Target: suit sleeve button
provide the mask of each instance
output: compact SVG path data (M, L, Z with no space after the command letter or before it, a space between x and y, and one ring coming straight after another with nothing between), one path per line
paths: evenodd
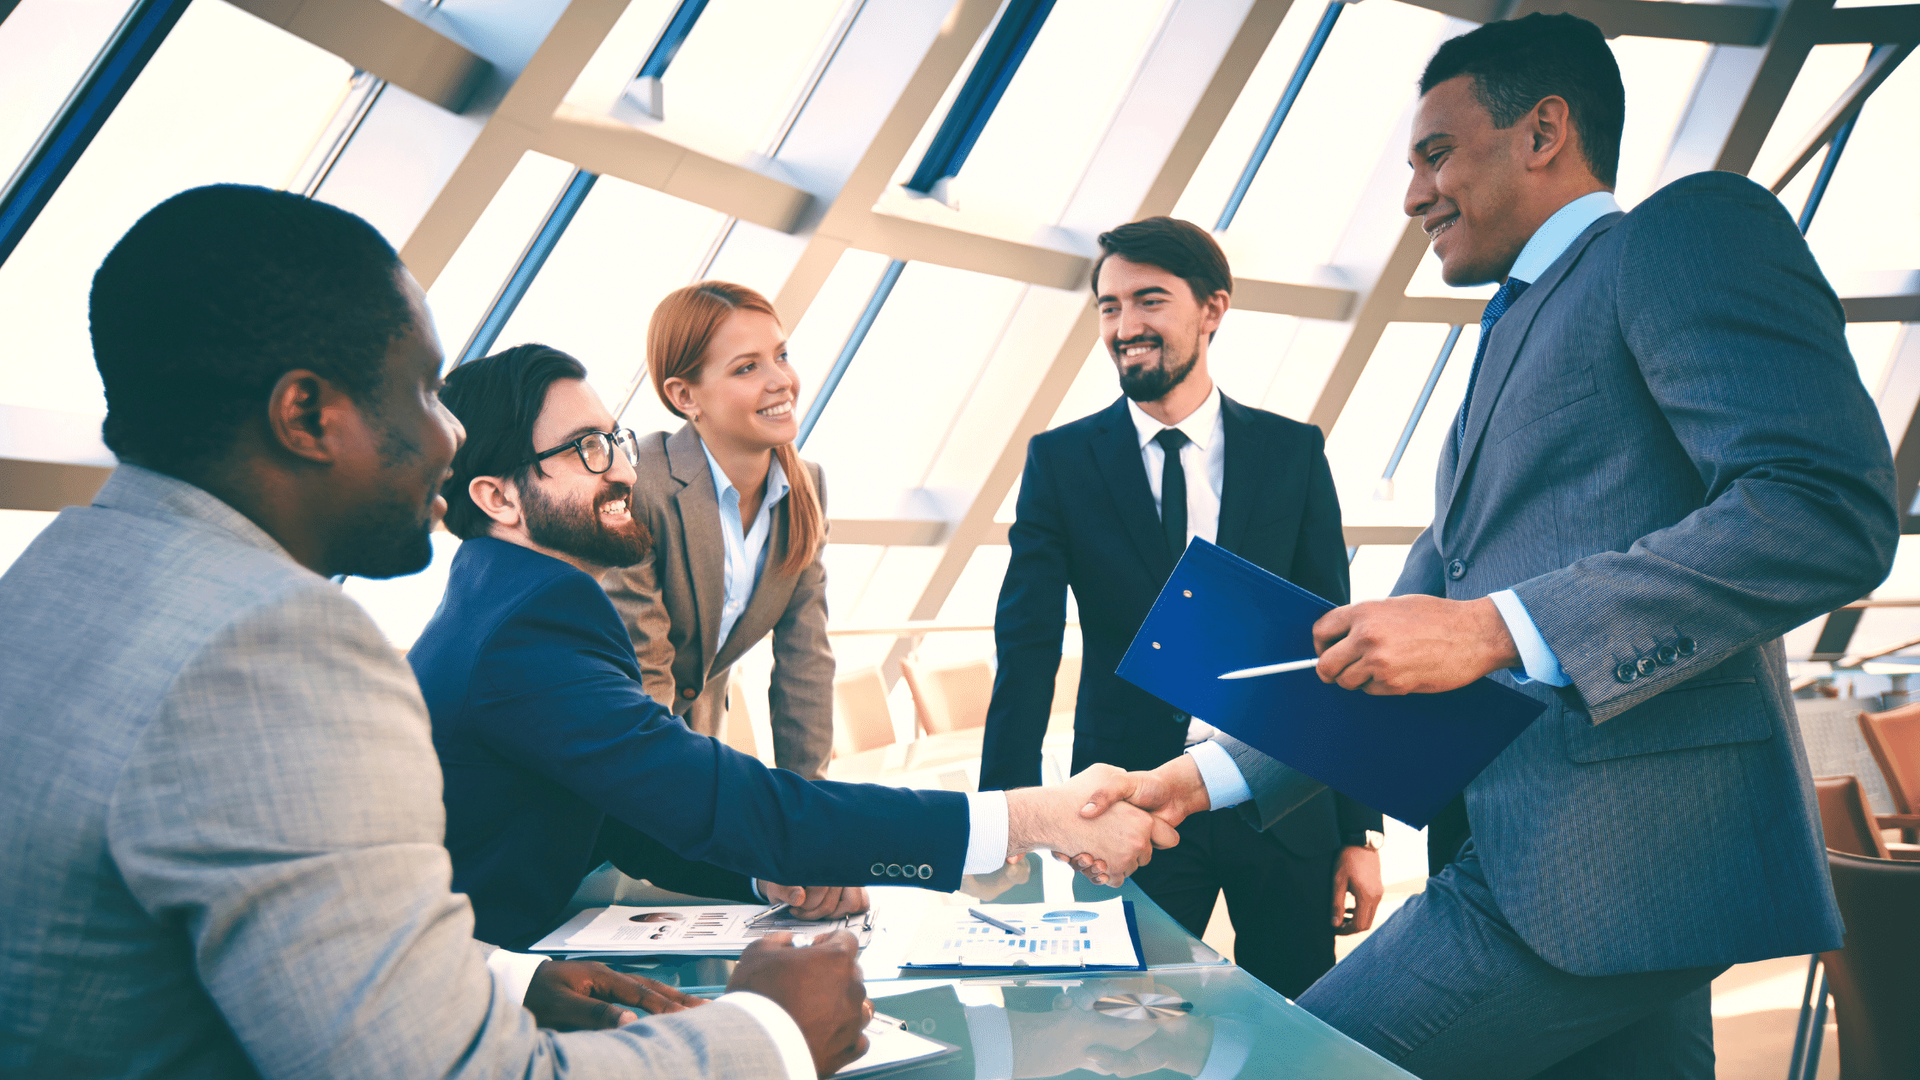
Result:
M697 697L698 691L694 688L688 687L681 690L681 696L685 699L691 700Z
M1679 657L1684 658L1690 657L1696 652L1696 642L1690 637L1682 636L1673 643Z
M1679 656L1676 645L1668 644L1660 647L1655 654L1655 658L1661 666L1671 665L1676 662Z
M1469 566L1464 560L1456 558L1448 562L1447 572L1450 579L1457 581L1465 577Z
M885 864L877 862L870 867L870 874L875 877L881 877L885 876Z
M886 872L889 877L899 878L903 872L901 864L889 864L886 868Z
M1632 682L1638 675L1634 662L1623 662L1614 669L1614 676L1618 682L1623 684Z
M1642 656L1636 661L1635 666L1638 674L1642 676L1651 675L1656 670L1657 662L1653 656Z
M933 870L931 866L927 864L923 864L918 867L918 877L923 880L930 880L933 875Z

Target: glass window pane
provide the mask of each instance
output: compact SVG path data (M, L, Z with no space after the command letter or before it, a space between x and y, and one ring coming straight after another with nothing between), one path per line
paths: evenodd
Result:
M1365 545L1357 550L1350 565L1350 591L1353 602L1389 597L1398 579L1410 549L1409 545Z
M23 160L79 82L131 5L131 0L22 0L0 23L0 100L7 104L0 112L0 172L11 173Z
M830 491L883 498L897 491L924 486L932 462L989 355L993 352L1026 286L1019 282L928 264L908 264L808 441L804 453L826 469Z
M439 606L448 581L450 566L461 541L441 528L431 534L433 561L421 572L409 576L381 580L348 578L343 591L364 607L390 643L402 651L410 648Z
M197 0L181 19L4 266L0 266L0 325L8 326L12 350L38 362L0 366L0 402L87 413L105 412L88 338L86 304L92 274L108 250L142 213L174 193L207 183L232 182L281 187L304 160L314 137L330 119L352 73L347 63L219 0Z
M666 294L693 281L725 222L721 213L610 177L599 179L496 342L496 349L537 341L572 354L587 366L590 381L610 409L617 410L645 366L645 332L654 308ZM677 429L681 423L663 408L648 383L639 390L622 422L640 432Z
M1142 55L1162 23L1168 0L1057 0L949 191L966 212L1031 225L1057 222L1137 70ZM954 96L971 71L971 64L957 76L945 102L933 114L899 169L895 182L905 182L919 165Z
M449 362L457 358L574 170L570 163L529 151L521 159L429 289L429 304Z
M1236 274L1274 280L1304 280L1312 267L1328 263L1396 122L1415 94L1417 77L1436 44L1446 18L1436 13L1397 3L1350 5L1345 9L1241 207L1229 234L1235 237ZM1178 204L1175 214L1211 227L1218 218L1324 10L1324 4L1296 3L1253 73Z
M57 514L52 512L0 509L0 575L4 573Z
M1380 479L1445 338L1448 328L1440 324L1391 324L1384 333L1328 440L1328 454L1346 525L1427 525L1434 513L1434 484L1438 461L1445 440L1450 437L1471 368L1478 337L1478 326L1465 327L1395 474L1392 500L1379 499Z
M1910 56L1875 92L1862 110L1807 236L1825 274L1845 293L1868 291L1886 271L1911 271L1920 265L1920 202L1913 199L1915 177L1920 175L1920 138L1916 138L1914 118L1920 111L1920 62ZM1817 156L1782 194L1783 203L1798 216L1822 161ZM1865 57L1856 53L1836 63L1847 82L1859 74ZM1813 120L1795 127L1797 140ZM1821 106L1823 111L1839 93L1836 89ZM1821 46L1814 51L1818 54L1844 46ZM1768 181L1772 174L1755 173Z
M783 0L775 5L755 0L711 0L676 55L663 80L664 119L676 130L734 152L766 152L822 57L821 52L842 14L845 0ZM665 0L645 0L631 5L602 44L567 96L573 103L596 110L611 108L647 55L676 5Z

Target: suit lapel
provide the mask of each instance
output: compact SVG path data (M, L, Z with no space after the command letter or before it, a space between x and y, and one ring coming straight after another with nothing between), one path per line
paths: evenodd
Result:
M702 674L710 670L719 645L717 638L724 588L724 550L713 478L702 443L690 423L667 440L666 447L671 475L684 486L673 498L679 515L689 580L694 588L702 645Z
M1222 425L1226 453L1220 513L1216 536L1217 544L1231 552L1240 553L1258 496L1265 487L1270 466L1277 461L1270 452L1263 434L1245 407L1221 393Z
M1124 527L1150 570L1164 580L1173 565L1146 475L1137 431L1123 397L1101 415L1101 425L1094 438L1091 447L1100 473L1107 486Z
M1600 218L1576 239L1493 327L1471 401L1465 433L1453 464L1451 483L1444 506L1438 509L1441 527L1436 534L1445 539L1444 524L1461 489L1465 476L1472 469L1478 450L1505 383L1526 340L1536 316L1593 239L1608 230L1623 215L1616 213Z

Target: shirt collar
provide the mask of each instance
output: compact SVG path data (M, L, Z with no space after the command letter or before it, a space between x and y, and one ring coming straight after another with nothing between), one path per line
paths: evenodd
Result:
M1217 383L1202 403L1178 423L1171 426L1181 431L1203 451L1207 450L1215 433L1221 405L1221 392ZM1161 431L1169 426L1145 413L1137 402L1127 398L1129 413L1136 428L1139 446L1143 449Z
M1621 209L1611 192L1597 191L1573 200L1554 213L1531 237L1512 266L1509 276L1531 284L1539 279L1579 236L1598 219Z
M763 509L772 506L788 493L790 486L777 454L772 458L766 483L766 491L761 503ZM736 503L739 498L735 486L702 440L701 445L710 469L717 501L725 505L727 493L733 492Z

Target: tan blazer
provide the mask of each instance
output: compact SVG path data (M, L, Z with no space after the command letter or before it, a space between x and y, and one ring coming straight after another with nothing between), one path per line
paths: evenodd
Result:
M726 713L729 667L769 633L773 635L774 666L769 699L776 764L811 779L821 778L832 747L832 687L835 665L826 634L825 571L819 556L796 576L781 575L775 570L788 536L785 514L774 515L765 571L727 641L717 641L724 598L724 547L713 479L703 444L690 423L671 435L661 432L640 436L631 512L646 524L654 540L651 560L606 574L602 583L629 630L647 694L684 718L692 730L715 736ZM825 501L822 471L809 461L816 490Z

